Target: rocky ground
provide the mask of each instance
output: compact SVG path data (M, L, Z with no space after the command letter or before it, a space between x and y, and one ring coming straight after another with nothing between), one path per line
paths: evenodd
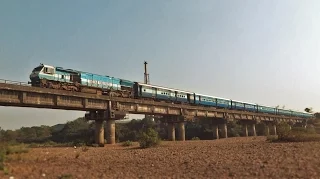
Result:
M17 155L10 155L6 166L8 169L5 173L0 171L0 178L10 178L10 176L16 178L320 178L320 150L320 142L304 143L267 143L264 137L241 137L207 141L164 142L160 147L147 149L139 149L137 144L130 147L123 147L119 144L98 148L89 147L87 151L81 148L37 148L31 149L28 153Z

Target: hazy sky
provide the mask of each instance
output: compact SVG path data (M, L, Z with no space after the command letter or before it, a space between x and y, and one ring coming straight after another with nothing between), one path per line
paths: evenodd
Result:
M306 107L313 107L315 111L320 111L320 80L319 42L320 38L320 1L314 0L219 0L171 0L146 1L138 0L67 0L37 0L0 0L0 78L27 82L33 68L42 63L138 81L143 81L143 61L149 61L150 83L211 95L272 106L283 105L291 109L302 110ZM83 112L10 107L0 107L1 118L0 126L5 129L11 129L42 124L49 125L66 122L84 114Z

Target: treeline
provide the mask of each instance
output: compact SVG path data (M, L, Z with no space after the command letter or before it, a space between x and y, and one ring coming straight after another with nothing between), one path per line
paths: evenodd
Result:
M33 143L69 143L76 144L80 143L87 144L94 144L95 121L88 121L83 117L82 117L75 120L67 122L66 124L59 124L52 126L43 126L23 127L17 130L4 130L0 128L0 138L1 142ZM116 123L116 142L133 141L138 141L139 132L151 128L158 132L159 136L162 140L168 139L167 123L160 123L161 119L156 119L153 121L147 118L142 119L134 119L127 123ZM186 122L185 125L186 139L189 140L196 137L202 140L209 140L213 139L212 119L202 119L192 122ZM227 122L228 137L232 137L245 136L245 130L238 121ZM263 122L256 125L257 135L266 135L266 126ZM252 129L250 125L248 125L248 129L249 135L252 134ZM107 137L107 129L105 129L105 137ZM220 137L222 135L221 129L219 130ZM178 132L176 129L176 137L178 136ZM318 119L320 114L316 113Z
M33 143L46 143L50 142L57 143L71 143L76 144L81 143L86 144L90 144L94 143L95 121L87 121L82 117L64 124L59 124L52 126L43 126L23 127L17 130L6 130L0 129L0 139L2 142ZM144 118L145 119L134 119L127 123L116 123L116 142L131 141L138 141L139 132L151 128L157 131L161 139L164 140L168 139L167 134L167 123L160 123L160 119L153 120ZM197 137L203 140L213 139L212 121L204 119L198 121L185 123L186 139L190 139ZM228 137L244 136L244 131L240 124L239 125L236 121L227 123L228 131ZM265 135L265 124L260 124L256 126L257 135ZM251 128L249 125L248 128L249 133L251 132ZM107 129L105 129L105 137L107 137ZM178 132L176 129L176 138ZM219 132L221 136L223 132Z

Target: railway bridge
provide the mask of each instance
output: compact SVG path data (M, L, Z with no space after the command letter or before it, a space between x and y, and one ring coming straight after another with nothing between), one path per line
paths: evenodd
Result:
M185 133L184 122L191 121L195 119L208 118L212 120L213 138L219 138L218 128L222 130L222 137L227 139L227 122L237 120L243 124L245 135L248 136L248 126L252 128L251 135L256 136L256 131L255 127L257 123L263 122L267 124L267 132L271 134L276 134L276 124L282 121L287 122L292 125L305 126L309 119L298 117L283 116L261 113L256 113L237 110L219 109L212 107L207 107L167 103L136 99L127 98L111 97L107 96L60 90L32 87L25 83L16 82L4 80L0 82L0 106L7 106L41 108L86 111L86 119L95 121L96 126L95 133L95 141L99 144L104 144L104 131L103 122L106 121L108 135L106 139L108 144L115 144L115 121L124 118L127 113L136 114L146 114L162 116L163 122L168 124L168 134L169 140L173 141L176 139L175 134L175 124L178 124L178 140L185 141Z

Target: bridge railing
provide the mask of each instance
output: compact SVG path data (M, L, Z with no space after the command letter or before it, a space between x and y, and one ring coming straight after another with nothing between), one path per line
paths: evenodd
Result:
M13 81L11 80L0 79L0 83L10 84L17 85L25 86L29 86L31 85L26 82Z

